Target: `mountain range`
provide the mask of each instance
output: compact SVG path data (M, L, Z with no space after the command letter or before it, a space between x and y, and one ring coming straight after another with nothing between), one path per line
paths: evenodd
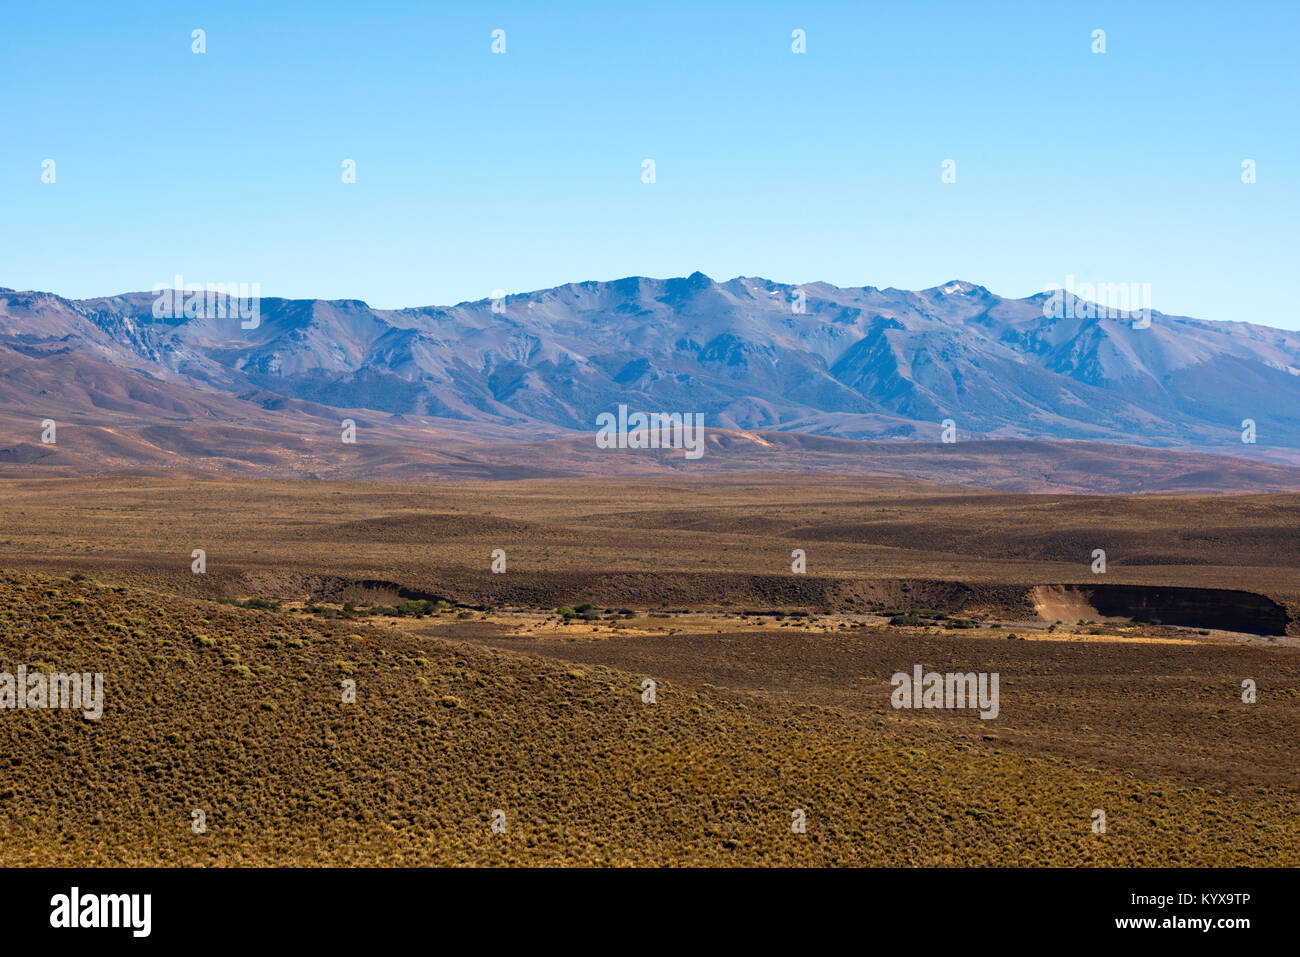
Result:
M706 427L752 434L787 432L872 441L938 442L948 419L958 440L1082 440L1300 463L1300 333L1243 322L1214 322L1151 312L1149 324L1070 301L1064 311L1045 308L1047 294L1012 300L962 280L918 291L810 283L796 286L746 276L719 283L698 272L684 278L586 282L449 306L380 310L357 300L261 299L255 328L230 309L225 316L158 317L154 291L75 301L47 292L0 290L0 425L54 416L119 430L123 460L184 456L194 424L302 432L335 427L345 413L396 438L502 442L559 439L593 433L597 414L618 408L704 413ZM17 453L33 427L0 455L0 461L41 458L40 449ZM1242 443L1244 420L1253 422L1256 443Z

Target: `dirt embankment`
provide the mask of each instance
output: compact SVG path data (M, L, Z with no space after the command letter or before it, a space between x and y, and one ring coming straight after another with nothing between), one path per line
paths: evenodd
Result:
M465 570L463 574L449 573L429 581L405 583L375 579L321 576L302 579L300 584L317 600L446 600L454 604L479 606L487 604L547 608L591 602L605 607L655 608L665 606L693 608L786 607L852 612L892 609L931 608L959 611L991 610L1003 613L1033 613L1023 586L976 585L937 579L866 579L732 573L617 572L603 573L513 573L488 576L477 570Z
M1263 595L1240 590L1115 584L1091 585L1045 585L1036 587L1032 593L1036 612L1044 619L1067 621L1082 619L1116 618L1265 635L1282 635L1287 633L1290 617L1285 606Z
M1262 593L1236 589L1166 585L1079 583L1041 584L968 582L931 578L872 578L681 571L521 572L494 575L477 568L442 568L433 572L393 578L361 575L305 575L250 568L226 568L198 578L171 570L146 576L155 586L197 598L249 598L393 604L406 600L446 601L454 605L476 608L495 606L547 609L590 603L602 608L725 610L800 609L825 613L858 614L930 609L970 616L1013 620L1077 621L1124 620L1270 636L1300 633L1300 606Z
M403 600L445 600L455 605L552 608L589 602L602 607L718 609L799 608L824 612L860 613L931 608L950 612L1019 619L1034 616L1049 621L1120 619L1264 635L1283 635L1296 625L1288 606L1265 595L1242 590L1124 584L1048 584L1035 586L970 583L937 579L872 579L690 572L526 573L487 576L478 570L445 571L435 579L408 582L344 576L294 576L272 583L264 577L245 583L261 596L287 598L307 595L316 600L390 603Z

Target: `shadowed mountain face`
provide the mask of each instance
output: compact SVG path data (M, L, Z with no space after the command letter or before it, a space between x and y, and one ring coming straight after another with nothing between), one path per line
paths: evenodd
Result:
M1043 296L1011 301L964 281L917 292L811 284L796 287L743 277L719 284L699 273L675 280L635 279L572 284L529 294L450 306L377 311L358 301L262 299L258 327L242 329L239 316L155 319L152 292L73 302L45 293L0 292L0 348L34 362L26 375L69 355L204 392L354 409L519 429L531 437L593 430L597 414L626 403L632 409L703 412L710 428L788 430L855 438L938 440L942 420L953 419L961 437L1088 439L1152 446L1209 448L1240 454L1242 421L1255 420L1260 447L1300 449L1300 334L1242 323L1218 323L1152 314L1148 328L1126 316L1096 318L1085 307L1066 310L1070 318L1045 318ZM160 393L165 406L210 400ZM130 393L118 401L149 401Z

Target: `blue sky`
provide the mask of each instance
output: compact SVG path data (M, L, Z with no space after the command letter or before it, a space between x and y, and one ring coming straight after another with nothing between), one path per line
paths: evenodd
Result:
M1295 294L1300 208L1300 74L1293 54L1300 4L1080 3L375 3L9 3L0 22L0 284L82 297L149 288L180 273L189 282L258 282L264 295L363 299L379 307L449 303L591 279L689 274L922 289L958 277L1019 297L1066 281L1151 283L1153 306L1164 312L1300 328ZM192 29L206 30L207 53L191 53ZM806 30L807 54L791 53L793 29ZM342 160L356 160L357 183L341 183ZM1242 160L1257 162L1257 183L1241 183ZM506 30L506 54L491 53L492 30ZM1106 30L1106 54L1091 53L1093 29ZM44 159L55 159L56 183L40 182ZM656 161L656 183L642 183L642 160ZM941 182L943 160L955 160L956 183Z

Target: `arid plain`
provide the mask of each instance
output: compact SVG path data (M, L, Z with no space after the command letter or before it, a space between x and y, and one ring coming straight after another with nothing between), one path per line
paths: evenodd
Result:
M117 477L0 480L3 667L104 673L104 715L98 722L64 710L8 711L0 725L0 847L10 864L429 864L1292 865L1300 864L1300 558L1294 494L1097 496L987 492L885 478L748 474L699 478L565 479L431 485ZM891 674L927 670L1000 674L1000 713L892 708ZM1243 702L1243 681L1256 683L1257 701Z

